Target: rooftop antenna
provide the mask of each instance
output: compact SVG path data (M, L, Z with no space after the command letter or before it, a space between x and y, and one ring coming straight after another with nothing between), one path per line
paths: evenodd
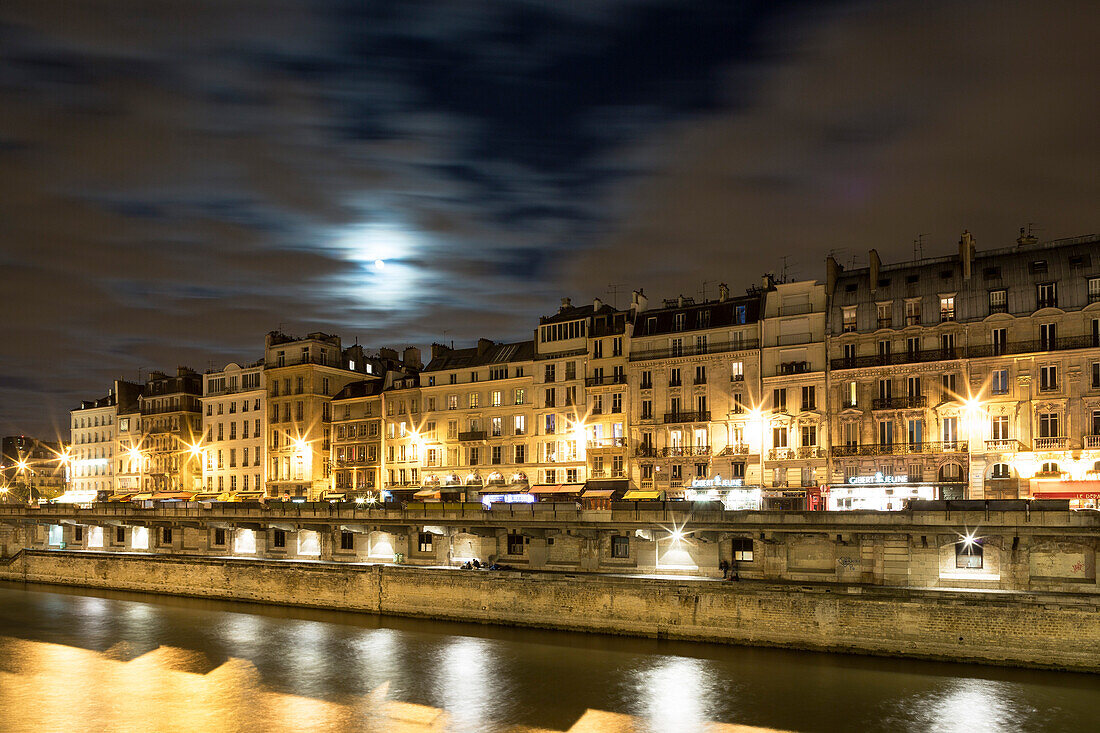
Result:
M788 256L781 256L782 265L782 269L781 282L786 283L788 278Z
M703 280L700 292L701 298L701 302L706 302L706 286L713 283L718 282L711 280Z
M920 233L913 241L913 252L915 261L923 259L923 238L930 235L927 233Z
M625 287L625 284L619 283L611 283L606 287L608 288L606 292L611 296L613 308L618 309L617 300L620 290L620 288Z

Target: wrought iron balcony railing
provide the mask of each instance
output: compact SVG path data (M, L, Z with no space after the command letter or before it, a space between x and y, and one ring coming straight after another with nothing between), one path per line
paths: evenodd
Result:
M664 413L664 424L677 423L702 422L709 422L711 413L709 411L676 412Z
M928 441L930 442L832 446L831 453L835 457L894 455L952 453L968 453L969 441Z
M917 395L915 396L898 396L886 398L875 398L872 403L872 410L912 409L921 408L927 406L927 397L923 395Z
M857 368L928 362L1007 355L1093 348L1100 347L1100 334L1079 336L1062 337L1045 341L1041 340L1023 341L949 348L929 349L899 352L890 354L835 358L830 360L831 368L838 370Z

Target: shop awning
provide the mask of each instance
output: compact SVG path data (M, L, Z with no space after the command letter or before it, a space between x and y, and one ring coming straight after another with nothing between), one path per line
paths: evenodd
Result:
M134 494L128 493L123 493L121 494L114 494L108 497L107 501L112 502L121 502L130 501Z
M1032 497L1038 499L1100 499L1100 480L1085 480L1071 481L1032 479Z
M616 493L614 490L600 489L588 489L581 494L582 498L611 498Z
M557 485L537 485L530 488L530 493L535 494L569 494L580 493L583 489L583 484L559 484Z
M342 492L327 492L322 495L322 499L328 501L342 501L346 499L346 493Z
M152 495L152 499L159 501L165 500L170 501L190 501L195 494L192 492L157 492Z
M153 493L143 493L141 494L131 495L130 498L131 501L140 501L149 500L153 498Z
M440 498L440 492L438 489L428 488L417 491L414 495L415 498Z
M624 500L654 500L659 499L661 492L657 491L632 490L627 492L623 497Z
M258 492L244 492L242 491L232 495L231 501L241 502L246 501L256 501L264 498L264 492L256 491Z
M528 484L524 483L516 483L505 485L481 486L477 488L480 494L486 494L490 495L497 494L522 493L528 491ZM530 492L534 493L533 487Z
M198 502L219 501L223 501L229 499L229 494L225 492L205 492L194 495L193 500Z
M590 479L585 484L585 489L606 490L627 490L629 486L629 479L624 477L623 478L605 479Z

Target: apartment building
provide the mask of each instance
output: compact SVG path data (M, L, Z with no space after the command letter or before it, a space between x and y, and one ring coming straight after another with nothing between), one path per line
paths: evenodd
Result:
M64 492L69 464L67 449L59 442L50 442L23 435L3 437L0 453L0 502L29 500L33 502L41 498L52 499Z
M664 301L662 307L650 309L642 291L634 292L631 311L632 331L629 354L629 431L633 444L631 474L638 489L631 498L654 499L661 498L720 499L732 507L759 508L761 483L759 427L752 425L753 410L761 404L759 329L761 296L759 292L731 298L727 285L721 284L718 299L699 302L683 297Z
M421 457L424 447L422 432L425 428L418 374L393 375L381 395L383 417L383 436L382 475L384 483L383 499L392 498L398 500L443 498L436 486L421 487Z
M200 400L202 393L202 376L190 368L180 366L172 377L162 372L150 372L138 401L142 434L138 458L142 463L142 490L146 495L158 492L193 492L201 489L202 479L201 447L202 419Z
M69 458L69 491L83 493L116 492L128 476L128 464L121 452L119 436L131 432L130 417L137 414L142 385L116 380L106 396L95 400L83 401L80 407L71 411ZM133 426L140 434L140 417ZM120 423L120 416L126 416L125 426Z
M564 298L557 313L542 317L535 332L534 397L534 433L536 437L536 485L532 491L541 498L608 498L629 488L627 401L629 394L626 375L630 337L626 330L630 312L618 310L596 298L590 305L574 306L569 298Z
M533 398L534 342L499 343L481 338L475 347L455 349L433 343L431 360L420 375L419 397L422 413L418 431L422 469L422 497L479 501L496 499L506 501L521 497L525 502L535 498L529 491L539 489L538 465L557 466L557 455L550 451L548 460L541 464L536 456L535 422L536 414Z
M630 490L630 447L629 436L630 392L627 374L629 362L631 316L636 310L625 312L613 310L597 299L593 303L587 334L586 358L583 362L583 397L584 413L582 417L583 443L578 445L578 451L583 451L586 473L583 493L586 497L606 499L622 496ZM568 383L570 364L577 362L566 360L566 408L573 406L574 391ZM554 353L543 349L547 355Z
M266 435L266 392L264 362L259 361L245 366L230 362L222 369L203 374L202 418L203 434L202 447L203 476L202 487L207 496L216 497L227 491L237 493L238 497L263 496L265 492L264 480Z
M759 408L762 438L767 447L764 459L765 486L764 503L771 508L814 509L819 496L818 488L828 482L826 373L827 367L825 337L827 293L825 284L814 281L777 282L765 275L764 282L764 311L761 320L761 343L762 403Z
M265 413L268 420L266 496L281 498L316 499L332 488L330 455L331 443L331 399L350 383L362 380L374 371L374 365L364 356L362 348L357 346L343 350L339 336L315 332L301 338L273 331L265 337L264 380L266 391Z
M903 498L1006 498L1029 497L1069 498L1077 506L1095 506L1100 470L1100 266L1097 236L1040 243L1024 235L1012 246L977 252L973 236L964 231L956 254L884 266L873 249L867 267L845 271L833 258L828 259L829 337L832 456L831 507L898 508Z
M380 500L383 486L381 478L382 434L382 396L383 380L375 378L348 383L332 400L332 426L333 436L331 457L334 465L334 484L329 498L348 500Z

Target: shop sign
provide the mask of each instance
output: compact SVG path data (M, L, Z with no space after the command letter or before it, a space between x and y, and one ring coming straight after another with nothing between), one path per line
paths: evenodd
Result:
M694 479L691 485L692 488L734 488L743 486L743 479L738 478L728 479L723 479L718 473L712 478L698 478Z
M908 475L887 475L877 471L874 475L868 476L852 476L849 480L849 484L890 484L909 483Z

